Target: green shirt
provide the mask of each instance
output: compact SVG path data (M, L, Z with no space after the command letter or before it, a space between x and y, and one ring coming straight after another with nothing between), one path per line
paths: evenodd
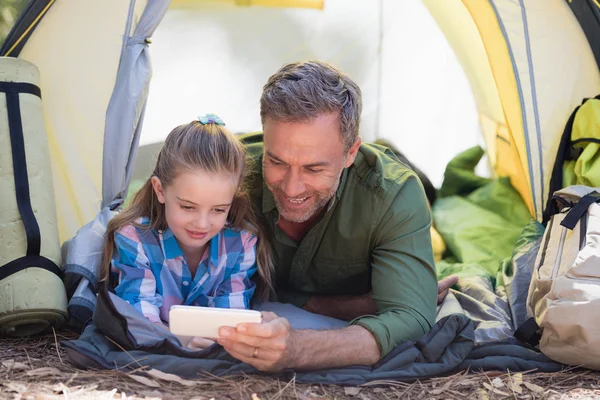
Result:
M435 320L437 291L437 283L430 236L431 215L422 185L415 173L399 161L390 150L376 145L362 144L353 165L343 171L338 190L322 217L299 243L292 240L276 226L279 217L272 194L262 181L263 134L250 134L242 137L253 163L249 189L252 197L272 236L271 240L275 255L275 274L274 283L278 301L291 303L301 308L311 295L361 295L372 291L378 315L366 315L349 322L364 327L374 335L383 357L403 340L418 340L430 329Z

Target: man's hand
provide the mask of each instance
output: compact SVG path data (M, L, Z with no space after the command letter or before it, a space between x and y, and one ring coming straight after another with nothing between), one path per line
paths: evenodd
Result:
M263 322L259 324L239 324L236 328L226 327L221 327L219 331L220 336L217 341L235 358L263 371L277 372L293 365L291 346L292 331L289 322L285 319L271 312L262 312Z
M438 290L437 305L441 304L447 295L451 287L458 283L459 277L456 275L451 275L439 281L438 282Z

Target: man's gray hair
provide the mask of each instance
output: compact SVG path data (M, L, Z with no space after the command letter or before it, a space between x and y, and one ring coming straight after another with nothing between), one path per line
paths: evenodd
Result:
M323 114L336 112L340 113L340 124L342 137L346 150L350 148L358 136L362 104L361 90L357 84L348 76L326 62L319 61L294 62L285 65L269 78L264 87L260 102L261 110L261 119L263 126L267 118L288 122L308 122Z

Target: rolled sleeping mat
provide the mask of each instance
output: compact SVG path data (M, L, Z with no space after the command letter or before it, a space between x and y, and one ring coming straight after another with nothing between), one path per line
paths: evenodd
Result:
M62 281L61 258L50 158L39 87L39 72L33 64L16 58L0 57L0 336L26 336L36 334L66 321L66 292Z

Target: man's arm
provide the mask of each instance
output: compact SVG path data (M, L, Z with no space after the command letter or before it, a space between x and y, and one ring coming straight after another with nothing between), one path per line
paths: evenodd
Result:
M292 330L287 320L269 312L263 312L263 324L241 324L236 328L222 327L218 341L232 356L263 371L278 371L288 368L293 368L297 370L305 370L338 367L352 365L372 365L380 359L380 351L372 334L366 329L360 326L351 326L338 330L323 331L301 330Z
M310 312L335 318L345 320L351 320L364 315L369 315L377 313L376 305L372 293L356 296L342 295L320 296L311 296L303 309ZM457 284L459 279L457 275L451 275L438 282L438 290L437 305L441 304L447 295L451 287Z
M430 233L431 216L424 192L416 176L411 173L407 173L398 178L396 193L391 193L388 202L383 208L385 212L374 220L376 226L371 266L371 280L373 296L377 310L377 315L365 315L350 322L362 326L371 332L375 338L384 357L398 344L407 340L415 341L421 338L431 327L435 321L437 297L437 284Z

